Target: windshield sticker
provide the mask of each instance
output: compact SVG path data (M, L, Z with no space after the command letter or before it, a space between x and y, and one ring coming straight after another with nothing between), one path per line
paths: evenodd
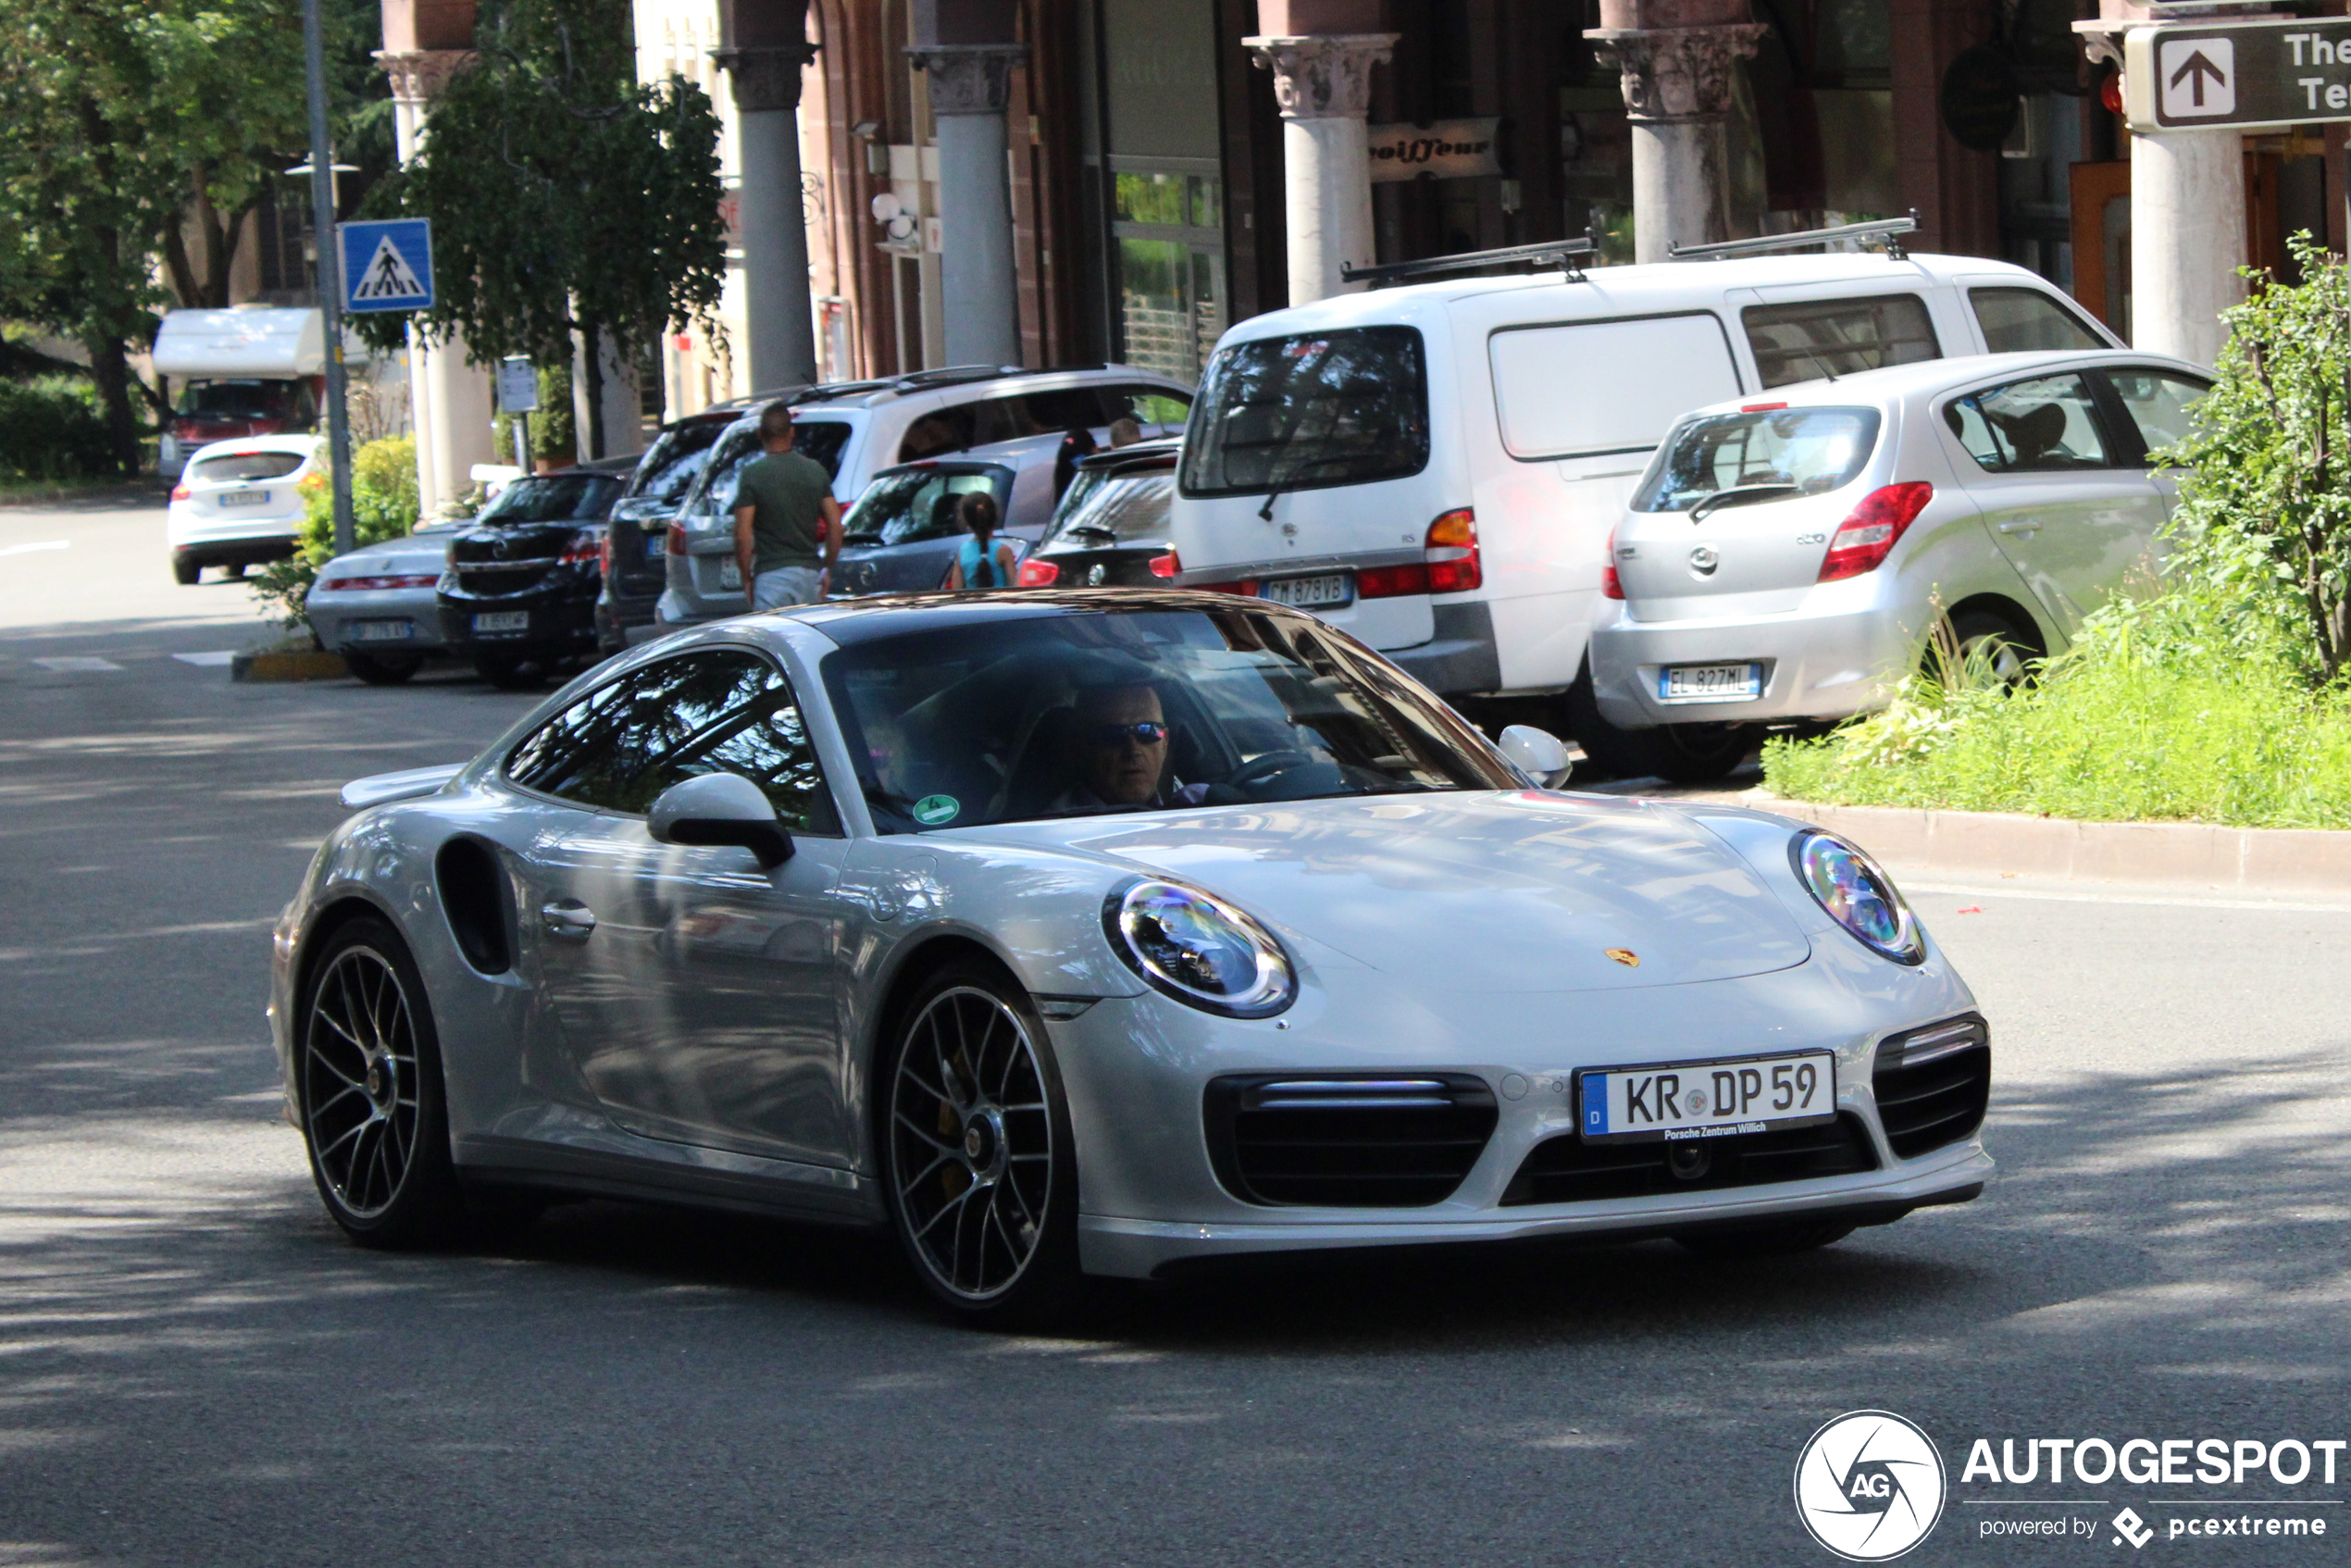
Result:
M960 813L960 802L954 797L942 794L934 794L922 799L914 805L912 814L916 821L923 826L940 826L954 819Z

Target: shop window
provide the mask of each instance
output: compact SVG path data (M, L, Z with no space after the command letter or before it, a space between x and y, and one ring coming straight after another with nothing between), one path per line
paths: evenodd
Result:
M1901 293L1748 307L1741 316L1765 388L1940 357L1940 348L1923 302L1914 294Z
M1113 174L1113 237L1117 265L1123 361L1187 380L1195 380L1225 325L1226 307L1221 183L1215 177L1180 169L1119 167Z

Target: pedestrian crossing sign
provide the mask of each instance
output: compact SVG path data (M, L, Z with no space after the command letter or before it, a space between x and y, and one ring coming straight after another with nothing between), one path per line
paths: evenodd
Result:
M435 304L429 219L403 219L338 224L345 311L351 313L426 310Z

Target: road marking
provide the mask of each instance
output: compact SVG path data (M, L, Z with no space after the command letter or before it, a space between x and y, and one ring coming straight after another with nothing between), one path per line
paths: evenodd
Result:
M0 547L0 557L42 551L66 549L72 541L65 540L19 544Z
M196 653L179 653L171 655L175 660L197 666L215 667L230 666L236 655L235 651L211 651Z
M63 673L77 672L121 672L122 666L109 660L100 657L78 656L55 656L32 659L32 663L47 670Z

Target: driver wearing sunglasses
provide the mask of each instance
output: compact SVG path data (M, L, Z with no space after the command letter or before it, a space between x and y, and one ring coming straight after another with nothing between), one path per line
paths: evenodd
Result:
M1090 688L1076 694L1066 757L1073 782L1048 809L1052 812L1076 812L1105 807L1189 803L1199 789L1178 786L1171 792L1163 788L1168 780L1169 730L1159 692L1148 684Z

